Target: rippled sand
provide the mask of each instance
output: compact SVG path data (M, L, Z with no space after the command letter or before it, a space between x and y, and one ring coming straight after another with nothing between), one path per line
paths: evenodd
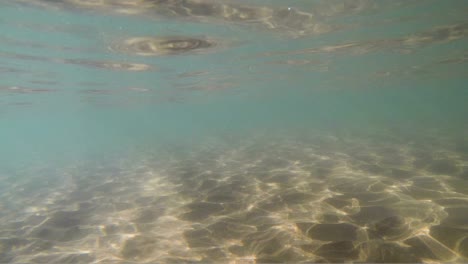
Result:
M224 263L327 262L468 262L468 171L466 142L445 144L389 138L365 138L318 136L311 139L298 141L281 139L246 142L234 145L219 144L165 157L147 157L138 163L116 161L111 164L82 165L60 171L44 168L36 173L37 177L19 177L4 175L0 208L0 262L33 263L153 263L215 262Z

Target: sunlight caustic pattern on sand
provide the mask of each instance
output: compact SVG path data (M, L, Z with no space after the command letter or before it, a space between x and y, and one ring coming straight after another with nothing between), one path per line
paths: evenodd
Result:
M7 200L30 205L22 212L8 210L9 205L3 205L0 228L1 240L1 260L21 262L68 261L98 262L129 261L137 263L166 262L227 262L241 263L362 261L369 262L452 262L465 261L468 256L467 239L468 192L462 185L468 169L462 158L466 154L448 149L435 149L428 147L422 153L420 145L382 144L320 135L306 144L285 140L269 143L249 142L235 146L203 147L189 155L175 156L157 164L144 161L131 167L87 168L91 176L84 176L87 169L67 172L70 176L66 182L50 183L37 188L32 179L11 186L2 196L17 195ZM21 197L18 188L28 192L34 187L36 193Z

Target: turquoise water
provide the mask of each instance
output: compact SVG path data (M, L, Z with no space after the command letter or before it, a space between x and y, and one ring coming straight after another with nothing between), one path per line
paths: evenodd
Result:
M154 1L18 0L0 4L0 262L23 263L155 263L216 262L249 263L300 262L468 262L468 113L467 66L468 6L466 1L305 1L235 1L183 0Z

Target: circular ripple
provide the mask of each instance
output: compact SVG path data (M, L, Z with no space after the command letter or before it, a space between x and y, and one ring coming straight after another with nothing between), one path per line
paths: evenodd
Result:
M144 56L167 55L172 55L198 51L210 48L216 45L214 42L210 40L200 38L182 37L170 37L166 38L146 37L140 37L136 38L130 38L117 45L112 49L122 52Z

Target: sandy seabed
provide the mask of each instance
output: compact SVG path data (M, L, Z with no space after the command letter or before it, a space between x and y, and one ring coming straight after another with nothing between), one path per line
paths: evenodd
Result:
M102 164L96 162L59 169L42 168L34 175L18 176L3 174L0 207L0 263L196 263L363 262L468 262L468 148L466 142L445 143L432 140L412 140L387 137L367 138L316 136L306 140L254 140L240 144L212 144L188 151L175 151L163 158L146 156L138 162L118 161Z

